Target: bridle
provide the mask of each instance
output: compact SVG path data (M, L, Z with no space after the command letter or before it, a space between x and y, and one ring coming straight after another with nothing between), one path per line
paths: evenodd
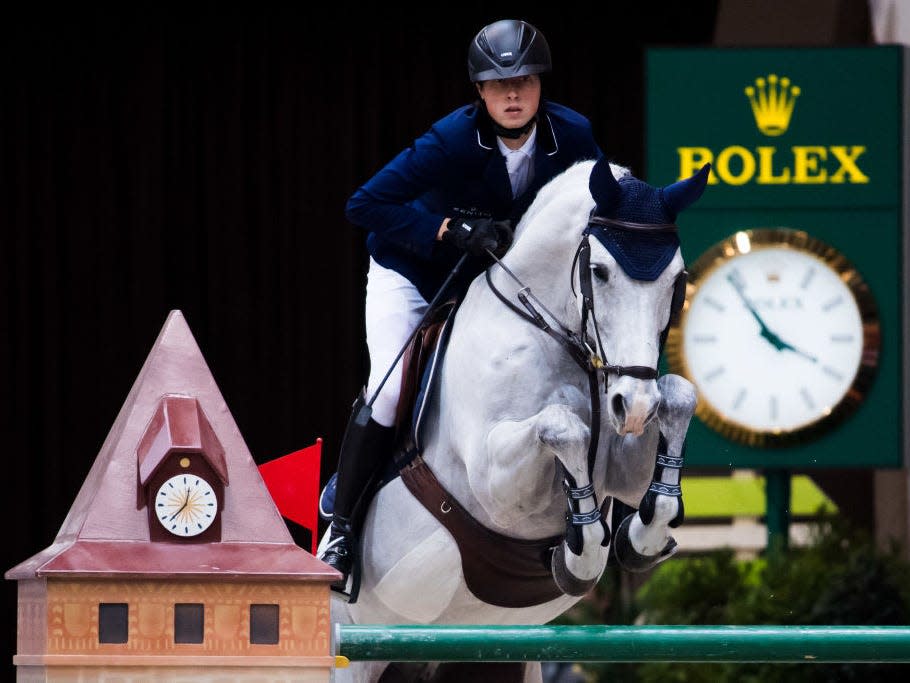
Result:
M488 286L501 301L518 315L537 326L559 342L568 352L571 358L588 374L603 374L605 381L607 375L628 376L643 380L652 380L658 377L657 367L615 365L608 362L601 338L596 316L590 262L590 236L597 226L606 226L626 230L660 232L677 232L677 224L642 224L616 220L594 215L593 211L574 255L570 277L570 286L575 296L575 269L579 268L579 286L582 299L580 330L577 334L565 325L534 296L528 287L497 257L489 252L496 262L520 287L517 297L526 310L520 308L508 299L493 284L491 276L492 266L486 270L485 275ZM589 318L593 326L595 336L593 350L589 344L587 331ZM535 303L556 325L550 325L537 309Z

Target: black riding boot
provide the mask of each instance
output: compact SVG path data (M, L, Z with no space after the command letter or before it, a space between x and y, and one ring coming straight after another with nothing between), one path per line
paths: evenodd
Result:
M368 500L366 495L377 474L386 463L393 444L395 428L383 426L368 417L371 411L360 406L358 401L347 427L339 456L333 517L330 528L330 535L321 559L342 574L342 579L332 584L332 587L343 592L356 560L355 554L360 523Z

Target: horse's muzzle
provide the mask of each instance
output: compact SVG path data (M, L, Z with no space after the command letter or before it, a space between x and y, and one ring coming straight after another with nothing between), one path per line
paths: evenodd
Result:
M655 417L660 403L660 397L656 381L652 380L645 381L633 379L628 377L621 377L610 385L607 391L608 403L608 414L614 428L619 435L631 434L636 436L640 436L649 422Z

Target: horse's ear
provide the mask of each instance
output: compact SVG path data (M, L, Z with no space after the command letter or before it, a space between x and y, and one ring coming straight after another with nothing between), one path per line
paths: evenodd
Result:
M662 197L665 204L674 214L678 214L700 198L707 184L711 167L710 163L706 163L701 169L688 179L682 180L662 188Z
M597 213L603 215L618 202L621 195L621 189L613 174L610 164L606 157L601 157L594 165L589 178L589 190L597 206Z

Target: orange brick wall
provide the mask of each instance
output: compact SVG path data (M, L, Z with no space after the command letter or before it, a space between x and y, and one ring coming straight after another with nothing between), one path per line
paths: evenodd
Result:
M47 616L46 581L42 579L18 580L17 629L17 652L21 654L40 654L46 652L47 638Z
M212 582L147 580L52 580L47 581L47 619L46 654L95 654L126 655L133 654L231 656L328 656L330 651L330 622L329 587L324 583L227 581ZM98 606L100 602L129 604L129 640L123 644L98 643ZM204 607L204 642L199 644L174 644L174 603L202 603ZM254 603L279 604L279 642L273 645L249 644L249 606ZM34 612L36 596L27 606L22 604L22 587L26 582L20 582L20 629L23 609ZM20 641L19 653L38 653L34 647L40 645L33 636L28 648Z

